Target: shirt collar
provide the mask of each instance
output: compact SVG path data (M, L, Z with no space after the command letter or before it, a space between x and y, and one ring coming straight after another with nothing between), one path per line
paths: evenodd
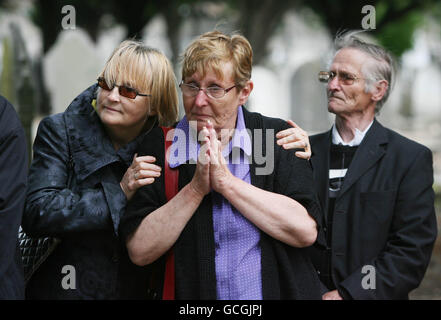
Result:
M339 133L337 129L335 124L333 125L332 132L332 143L336 145L340 144L346 146L356 146L360 145L363 139L373 123L373 119L372 121L364 131L360 131L357 127L355 130L354 137L350 142L344 142Z
M185 115L177 125L175 129L172 146L171 147L169 161L171 168L174 168L189 161L192 165L197 163L197 158L200 148L200 144L197 140L197 130L194 122L190 124ZM230 141L228 148L224 148L223 153L224 158L228 156L234 148L242 149L247 156L251 156L252 149L251 138L246 128L243 113L242 106L238 106L238 111L236 125L233 137Z

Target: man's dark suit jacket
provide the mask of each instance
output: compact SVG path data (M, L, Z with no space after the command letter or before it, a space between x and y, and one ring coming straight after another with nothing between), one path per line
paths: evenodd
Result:
M28 164L25 134L16 112L14 108L4 97L0 96L0 299L24 299L24 288L23 271L17 237L19 227L21 222L25 198Z
M432 154L429 149L382 126L379 121L375 120L356 152L348 170L335 203L331 246L332 254L332 278L338 290L348 294L354 299L408 299L408 293L420 284L429 263L437 231L434 203ZM328 210L329 170L330 148L332 137L331 130L311 137L313 174L315 184L325 218ZM323 250L313 249L312 258L319 272L327 272L320 269L325 254Z

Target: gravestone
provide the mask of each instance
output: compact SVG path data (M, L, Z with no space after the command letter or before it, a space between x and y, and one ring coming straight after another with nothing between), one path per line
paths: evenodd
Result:
M162 15L156 15L145 27L143 31L143 42L149 46L157 49L161 51L165 55L169 58L171 57L172 53L168 39L166 21Z
M434 64L429 64L428 66L418 71L415 75L412 98L412 103L414 112L417 119L416 120L427 122L431 122L434 120L441 121L441 73L439 67Z
M320 61L312 61L306 63L299 67L292 77L291 82L291 118L305 130L313 132L321 132L329 129L332 123L334 117L329 114L327 110L327 104L326 85L319 82L318 79L318 74L321 69L321 65Z
M286 119L290 116L289 110L283 102L283 98L280 93L281 92L279 84L281 79L272 71L266 68L259 66L253 68L252 80L254 84L254 88L250 96L248 104L250 109L255 112L258 112L266 116Z
M72 30L65 30L60 33L54 46L48 52L43 61L43 71L47 86L51 94L53 108L52 113L56 113L63 112L78 94L95 82L105 63L105 60L101 58L94 43L91 40L87 33L79 28Z

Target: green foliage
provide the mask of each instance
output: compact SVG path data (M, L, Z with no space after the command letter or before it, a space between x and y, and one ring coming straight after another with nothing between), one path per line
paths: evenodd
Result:
M411 48L413 44L413 36L414 32L418 26L420 26L423 21L423 17L421 13L417 12L412 12L395 22L387 25L379 32L377 36L379 41L382 45L390 50L394 55L398 57L402 55L405 51Z
M422 24L424 14L436 6L441 7L438 1L432 0L373 0L368 2L363 0L354 1L338 0L312 0L304 2L304 5L314 10L328 28L333 36L338 30L357 29L361 29L361 21L364 15L360 12L365 5L371 5L375 8L376 18L376 29L369 32L378 39L380 43L394 53L397 57L401 56L403 52L412 47L412 43L414 31Z
M143 0L121 1L107 1L104 6L101 0L58 0L55 5L47 0L35 0L34 21L42 28L45 42L44 51L46 52L55 40L60 28L62 6L68 4L73 5L76 9L78 26L88 31L94 41L100 29L100 18L105 14L113 15L115 23L121 23L127 27L127 37L139 36L142 29L149 21L153 17L158 14L165 16L169 34L174 46L177 41L175 38L183 22L189 15L196 16L204 13L200 9L205 2L226 4L224 16L227 20L232 30L240 30L252 42L255 53L256 61L263 58L267 52L266 44L281 22L284 14L289 10L295 10L301 12L313 11L319 19L329 30L332 36L338 31L349 29L360 29L363 15L361 11L364 5L371 5L375 7L376 15L377 29L370 32L377 37L380 43L391 50L398 57L406 50L412 46L412 42L414 30L422 24L424 12L435 9L433 15L441 19L441 5L439 0L372 0L368 2L364 0L287 0L283 1L265 0L161 0L147 1Z
M432 1L422 1L419 3L413 0L400 1L394 0L392 1L379 1L375 7L376 11L377 21L380 27L377 31L376 35L381 45L389 49L395 56L400 57L404 52L412 47L414 31L424 23L424 14L428 7L433 6Z

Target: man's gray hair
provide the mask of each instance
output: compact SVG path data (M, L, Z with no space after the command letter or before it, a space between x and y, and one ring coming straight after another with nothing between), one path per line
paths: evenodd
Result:
M366 81L365 91L370 92L373 88L374 83L381 80L386 80L388 83L388 87L382 99L377 102L375 112L378 113L388 98L393 86L395 80L396 68L395 62L391 54L384 48L378 45L366 42L355 35L364 31L349 31L337 34L334 42L335 54L341 49L350 48L356 49L365 53L374 59L376 63L368 63L363 66L362 71L364 77Z

